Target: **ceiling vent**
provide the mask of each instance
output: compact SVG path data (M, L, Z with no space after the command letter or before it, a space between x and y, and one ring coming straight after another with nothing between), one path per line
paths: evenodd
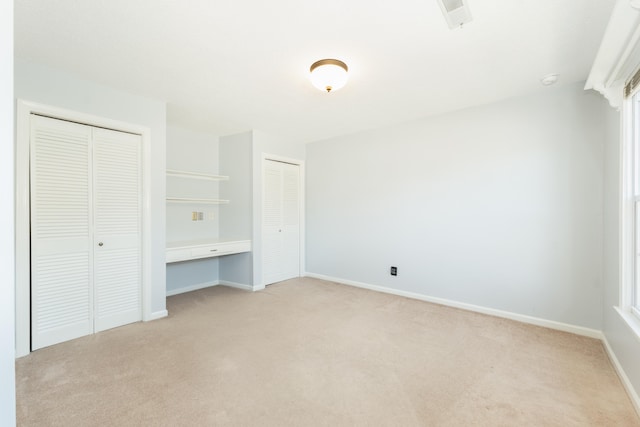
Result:
M471 22L472 18L468 4L468 0L437 0L450 29L459 28L465 24Z

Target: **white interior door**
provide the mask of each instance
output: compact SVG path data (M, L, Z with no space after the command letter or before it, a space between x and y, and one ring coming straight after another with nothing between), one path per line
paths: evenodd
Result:
M263 169L263 281L265 285L299 276L300 254L300 185L299 166L292 164L265 159Z
M31 261L32 279L31 284L32 350L106 329L141 320L141 136L31 115Z
M91 208L90 153L91 128L83 125L32 115L31 120L30 189L31 193L31 254L32 272L31 283L32 349L39 348L92 333L93 329L93 292L92 279Z
M141 320L141 158L141 136L105 129L93 128L94 169L94 242L95 332Z

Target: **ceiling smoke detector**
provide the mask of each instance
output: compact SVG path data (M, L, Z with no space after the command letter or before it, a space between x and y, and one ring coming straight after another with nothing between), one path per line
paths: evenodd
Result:
M468 3L468 0L437 0L438 3L447 22L450 29L461 28L465 24L471 22L472 18Z
M545 86L549 86L555 84L558 80L558 74L553 73L543 76L540 80L540 82Z

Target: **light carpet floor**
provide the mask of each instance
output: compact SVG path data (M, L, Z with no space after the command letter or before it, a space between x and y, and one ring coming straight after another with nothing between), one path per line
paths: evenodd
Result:
M168 298L169 318L134 324L42 349L17 360L18 426L464 426L640 426L640 421L599 341L526 324L303 277L273 285L263 291L251 293L220 286Z

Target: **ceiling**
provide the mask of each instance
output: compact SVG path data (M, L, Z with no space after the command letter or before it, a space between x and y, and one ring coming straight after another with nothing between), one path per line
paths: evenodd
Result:
M586 80L615 0L469 0L473 21L461 29L449 30L436 0L333 0L315 1L293 0L15 0L15 55L19 58L49 65L106 85L167 102L167 121L172 124L223 136L256 128L288 141L307 142L379 127L542 90L539 79L547 73L559 73L559 86ZM348 63L351 78L345 88L329 94L318 91L308 81L308 68L316 59L337 58Z

